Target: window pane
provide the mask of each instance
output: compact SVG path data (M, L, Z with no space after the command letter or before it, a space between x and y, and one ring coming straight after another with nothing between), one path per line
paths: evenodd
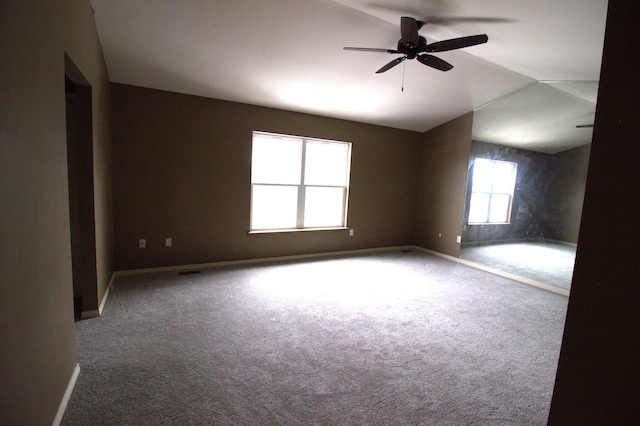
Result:
M326 227L343 226L344 202L344 188L306 187L305 194L304 227Z
M516 169L516 164L506 162L496 161L494 167L494 173L493 192L508 194L513 194L513 190L515 185Z
M508 223L511 204L511 198L514 192L517 173L517 164L512 162L475 158L472 184L472 192L469 210L469 223Z
M280 138L267 135L257 134L253 134L252 159L252 183L291 184L300 184L301 176L301 162L302 140L294 138Z
M488 218L489 202L490 195L486 193L472 193L470 203L469 219L469 223L486 223Z
M307 141L306 146L305 171L305 185L320 185L343 186L347 186L347 176L349 160L349 144L317 141Z
M252 206L251 229L276 229L295 228L297 220L298 187L294 186L274 186L252 185Z
M491 201L489 217L489 222L494 223L506 223L508 219L509 206L510 200L510 196L503 194L492 194Z
M491 192L492 188L493 174L493 161L491 160L481 159L477 158L474 163L473 177L472 186L472 191L477 192Z

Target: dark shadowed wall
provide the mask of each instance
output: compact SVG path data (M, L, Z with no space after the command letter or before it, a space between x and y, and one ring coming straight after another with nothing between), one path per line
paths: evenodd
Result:
M114 84L112 88L116 270L123 270L358 249L412 244L418 156L422 134L358 123L124 85ZM251 139L254 130L352 142L352 156L348 224L355 232L352 238L346 230L292 232L248 235L250 212ZM147 239L147 249L139 249L137 241L142 238ZM164 240L170 237L173 241L173 247L164 247Z
M462 228L465 200L467 169L471 146L471 136L473 113L468 113L424 134L420 156L419 183L415 224L416 234L415 238L416 244L422 247L456 257L459 255L460 245L455 238L462 235Z
M572 243L577 243L588 164L590 146L588 145L559 153L554 155L513 148L505 146L474 141L472 144L467 183L466 203L464 221L463 242L485 242L531 238L543 238ZM517 163L517 176L510 223L495 225L468 225L468 218L472 184L473 168L477 157Z
M546 238L577 244L578 240L586 182L591 145L586 145L581 147L565 151L554 155L554 161L558 163L546 197L542 220L547 231Z
M76 366L72 279L65 114L65 51L93 89L94 152L97 264L99 281L105 288L111 273L110 194L108 79L89 0L41 1L0 1L0 142L0 197L0 425L51 425ZM94 291L94 306L98 304L98 295L105 291L101 288Z
M640 190L640 119L640 102L638 77L640 69L637 53L640 49L640 32L636 29L640 16L640 3L635 1L610 0L609 4L598 100L581 225L566 322L549 419L549 425L567 425L638 424L640 417L640 316L637 309L640 304L640 263L638 259L638 194Z

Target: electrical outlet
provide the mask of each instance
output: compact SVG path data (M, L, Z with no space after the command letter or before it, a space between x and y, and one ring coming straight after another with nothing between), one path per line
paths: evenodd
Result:
M354 231L353 229L349 229L349 235L350 237L354 236Z
M456 242L459 243L461 243L461 236L457 236L456 238Z
M172 245L172 238L165 238L165 246L167 247L171 247Z
M146 243L147 243L146 239L139 239L139 248L142 249L146 248Z
M442 237L442 233L438 233L438 237L441 238Z

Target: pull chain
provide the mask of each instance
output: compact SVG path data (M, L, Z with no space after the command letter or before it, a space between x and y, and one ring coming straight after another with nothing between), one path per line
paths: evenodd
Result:
M402 82L402 86L401 90L403 93L404 89L405 71L406 69L406 61L407 60L403 61L403 71Z

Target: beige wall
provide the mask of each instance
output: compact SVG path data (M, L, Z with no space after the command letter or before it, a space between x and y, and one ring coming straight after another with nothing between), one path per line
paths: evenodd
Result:
M92 107L94 206L95 222L96 280L98 285L83 292L83 311L97 310L111 278L113 267L112 185L111 176L111 130L109 78L93 15L93 10L88 0L65 0L63 4L64 32L64 52L84 77L91 88Z
M464 150L471 119L463 117L425 136L424 142L414 134L365 125L205 100L164 95L158 97L171 113L154 118L142 108L139 115L121 115L113 133L149 121L156 123L135 129L143 135L119 134L122 158L117 169L121 176L138 178L120 183L133 189L123 200L125 210L143 205L143 214L133 213L133 226L123 228L116 244L125 254L121 262L155 264L129 248L146 229L135 229L149 219L151 227L190 237L197 231L189 220L173 221L186 203L203 200L206 204L186 209L216 220L203 239L195 238L191 250L174 257L153 256L165 263L183 263L206 253L207 260L417 242L438 250L432 236L442 226L448 242L440 251L456 253L450 242L462 221L457 217L459 204L451 200L451 220L445 220L449 202L438 199L431 176L456 189L444 169L420 168L420 183L412 183L411 170L430 165L440 156L450 162L453 182L459 178L458 161ZM108 94L103 85L106 78L95 34L88 0L53 2L18 0L0 2L0 199L0 424L50 425L75 364L64 115L64 50L68 51L84 75L97 88L93 118L96 122L96 237L100 276L110 275L109 235ZM628 237L637 234L637 193L640 126L636 55L640 42L636 26L640 11L637 2L610 0L602 75L574 278L549 424L631 422L638 419L637 384L640 380L637 307L640 299L636 240ZM250 128L257 124L273 126L261 130L349 140L373 150L356 149L352 205L362 205L350 216L357 235L351 240L341 234L246 237L248 206L246 191L248 179L246 138L231 130L235 126ZM141 190L168 170L174 179L165 179L177 201ZM207 141L226 141L221 145L179 136L181 132L203 136L209 133L197 126L210 126L217 130ZM139 148L160 134L155 128L168 131L161 151ZM194 144L204 156L189 156L166 140ZM208 185L194 195L188 189L201 176ZM462 143L460 147L446 148L443 133ZM412 237L411 210L415 206L418 234ZM73 36L62 29L79 29L88 24L91 30ZM197 128L164 124L163 119L182 121ZM183 113L199 112L198 119L183 120ZM232 205L219 207L226 194ZM200 195L213 197L214 208ZM150 242L169 235L149 235ZM121 98L135 102L130 91ZM418 192L418 205L409 199ZM230 171L227 160L239 168ZM157 157L165 160L153 167ZM434 137L433 151L427 148Z
M114 205L116 269L121 270L179 265L412 244L418 155L421 138L419 133L229 102L129 86L114 84L112 88L113 115ZM251 139L254 130L346 141L353 143L348 220L348 226L354 229L354 237L349 237L347 231L321 231L249 235ZM139 238L147 239L147 249L138 249ZM172 248L163 247L166 237L174 239Z
M419 191L417 195L417 210L415 220L415 243L419 246L455 257L459 256L460 244L456 242L456 237L462 235L468 162L471 148L471 137L473 113L468 113L424 134L420 156L419 181Z
M22 0L0 2L0 114L1 172L0 191L0 283L0 424L47 425L53 421L76 364L71 261L64 89L65 49L94 88L94 108L97 180L100 188L96 191L101 218L96 236L100 243L101 280L110 273L108 186L108 128L106 72L95 30L89 0L71 0L56 2ZM64 31L78 29L78 33Z

